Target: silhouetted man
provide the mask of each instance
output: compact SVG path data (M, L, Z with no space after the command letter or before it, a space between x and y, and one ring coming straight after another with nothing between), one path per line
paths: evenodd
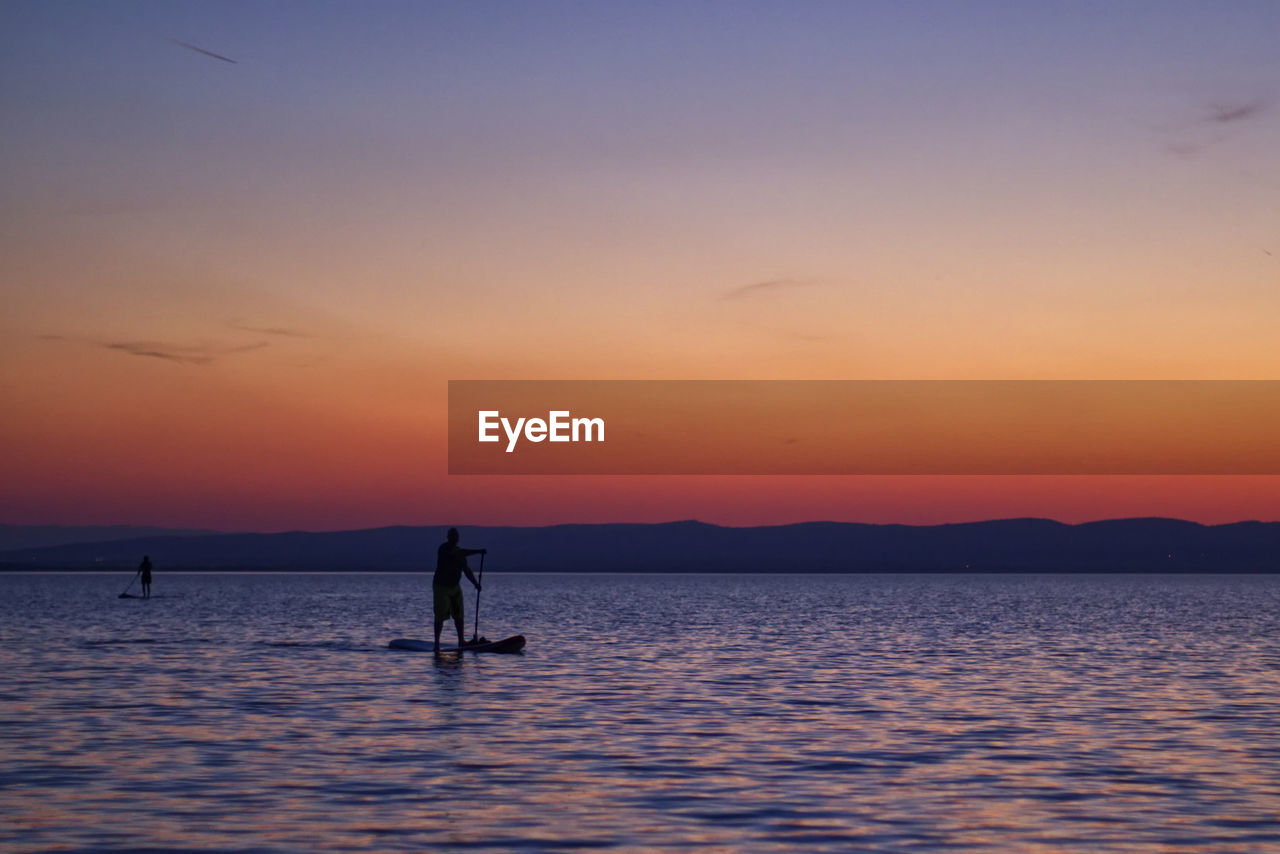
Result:
M151 593L152 571L152 565L148 556L145 555L139 567L139 573L142 589L144 599L149 599Z
M455 621L459 650L464 646L464 606L460 580L463 573L479 592L482 587L466 563L468 555L488 553L486 549L463 549L458 546L459 534L456 528L450 528L447 534L447 540L438 547L436 568L433 580L434 650L439 653L440 635L445 620L451 617Z

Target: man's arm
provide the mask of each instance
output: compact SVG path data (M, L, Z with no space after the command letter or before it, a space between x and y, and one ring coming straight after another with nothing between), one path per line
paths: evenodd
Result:
M481 589L480 584L471 570L465 563L465 558L468 556L478 554L482 555L487 554L487 549L458 549L464 559L462 568L467 577L477 590Z
M463 570L466 576L477 590L478 591L482 588L476 577L470 568L464 565Z

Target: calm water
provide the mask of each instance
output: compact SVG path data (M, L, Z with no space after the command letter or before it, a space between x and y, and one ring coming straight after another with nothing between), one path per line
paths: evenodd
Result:
M984 851L1260 851L1280 848L1280 577L852 576L521 576L487 573L480 629L491 638L522 631L530 640L525 655L446 657L385 649L393 636L428 636L429 577L416 575L157 575L153 601L117 599L129 575L0 575L0 848L25 851L208 848L237 851L430 850Z

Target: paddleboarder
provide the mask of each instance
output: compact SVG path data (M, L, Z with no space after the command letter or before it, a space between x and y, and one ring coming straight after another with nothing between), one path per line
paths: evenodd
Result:
M434 651L439 652L441 630L446 619L452 618L456 627L459 650L465 645L464 632L464 611L463 596L460 584L461 577L464 573L477 591L481 591L481 585L467 564L466 557L476 554L487 555L487 549L464 549L458 546L460 537L457 528L450 528L445 542L438 547L436 568L433 579Z
M138 571L143 593L143 599L149 599L151 594L152 570L152 565L148 556L144 555Z

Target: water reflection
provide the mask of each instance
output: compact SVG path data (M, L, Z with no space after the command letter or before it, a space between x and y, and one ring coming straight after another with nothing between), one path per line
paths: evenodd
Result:
M144 619L111 601L111 578L4 576L0 747L5 751L0 848L174 847L415 850L450 846L499 851L581 847L734 850L1184 850L1257 851L1280 842L1280 768L1272 734L1280 702L1280 578L1163 578L500 576L486 577L486 618L495 633L523 632L535 639L523 656L413 654L384 649L390 637L422 634L430 587L414 576L166 576L166 598L151 601ZM42 613L15 606L33 595L60 605ZM810 615L803 635L791 631L796 613Z

